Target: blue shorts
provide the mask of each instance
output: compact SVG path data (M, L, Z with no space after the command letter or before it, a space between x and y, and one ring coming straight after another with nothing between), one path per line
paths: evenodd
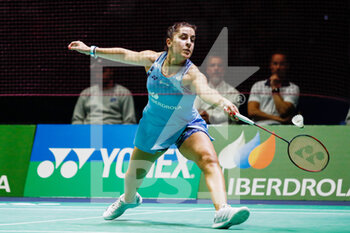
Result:
M175 146L176 144L177 148L180 148L183 142L193 134L197 132L204 132L209 138L212 142L214 140L209 134L207 130L203 130L199 128L193 128L187 127L183 132L175 143Z
M161 144L157 145L156 144L159 134L156 132L160 132L154 128L148 127L146 121L141 120L135 137L134 144L137 148L145 152L153 154L159 152L166 151L171 145L175 144L179 148L185 140L193 134L200 131L205 133L213 142L214 139L209 135L206 122L201 118L196 118L191 122L187 124L184 128L181 128L175 133L169 137L163 140Z

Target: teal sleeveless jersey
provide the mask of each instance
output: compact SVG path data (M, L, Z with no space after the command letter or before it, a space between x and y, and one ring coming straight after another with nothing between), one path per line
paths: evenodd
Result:
M163 52L153 64L147 73L148 103L143 111L143 115L139 123L139 124L134 143L136 147L146 152L151 153L164 150L168 148L177 141L183 131L187 128L196 128L207 133L207 126L205 122L201 117L198 112L193 106L196 95L187 88L182 86L182 80L184 75L186 74L193 63L188 59L178 73L171 77L167 78L162 74L161 69L163 63L167 56L167 52Z

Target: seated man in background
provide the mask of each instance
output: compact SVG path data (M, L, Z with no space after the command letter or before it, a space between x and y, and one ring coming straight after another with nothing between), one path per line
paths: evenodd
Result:
M261 125L285 124L289 124L292 118L295 114L299 98L299 87L288 80L287 74L289 66L286 54L280 52L272 53L270 65L271 76L266 80L259 81L254 84L251 89L247 107L248 115L251 118Z
M102 75L100 71L92 75L98 80L102 78L102 84L99 80L100 85L98 84L92 86L82 91L75 106L71 124L136 124L136 119L134 105L134 101L131 93L128 89L121 85L114 83L113 76L113 68L104 67ZM98 59L92 66L102 66L102 60ZM93 72L94 68L90 71Z
M346 125L350 125L350 107L349 110L345 120Z
M216 90L223 96L229 100L239 108L240 93L233 87L224 81L225 71L225 65L223 60L220 56L211 55L208 59L206 66L206 72L208 79L209 87L210 87ZM204 120L209 124L228 124L235 123L221 108L217 108L203 101L201 98L197 97L195 100L194 105L197 110Z

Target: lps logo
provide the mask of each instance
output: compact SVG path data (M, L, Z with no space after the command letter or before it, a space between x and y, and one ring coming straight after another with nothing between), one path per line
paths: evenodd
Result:
M60 164L61 166L60 172L62 176L66 178L70 178L76 175L77 171L83 167L86 162L95 150L94 148L57 148L49 148L55 158L55 164L51 161L47 160L40 163L37 169L38 175L43 178L48 178L53 174L54 170L59 168ZM72 150L76 153L79 161L79 169L77 163L73 161L67 161L63 163L64 160Z
M274 157L275 153L275 137L272 135L263 143L260 142L260 136L258 131L256 136L247 143L245 141L244 131L242 131L241 135L234 141L225 147L219 154L219 162L223 169L232 169L236 167L243 169L252 167L256 169L263 169L267 167L272 161Z

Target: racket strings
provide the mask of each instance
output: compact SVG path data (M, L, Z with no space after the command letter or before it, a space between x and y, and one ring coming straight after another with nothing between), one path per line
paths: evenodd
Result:
M289 144L288 149L288 153L292 161L299 167L305 170L314 172L323 170L327 165L329 160L329 156L328 152L321 142L311 136L307 135L299 135L292 139L292 140Z

